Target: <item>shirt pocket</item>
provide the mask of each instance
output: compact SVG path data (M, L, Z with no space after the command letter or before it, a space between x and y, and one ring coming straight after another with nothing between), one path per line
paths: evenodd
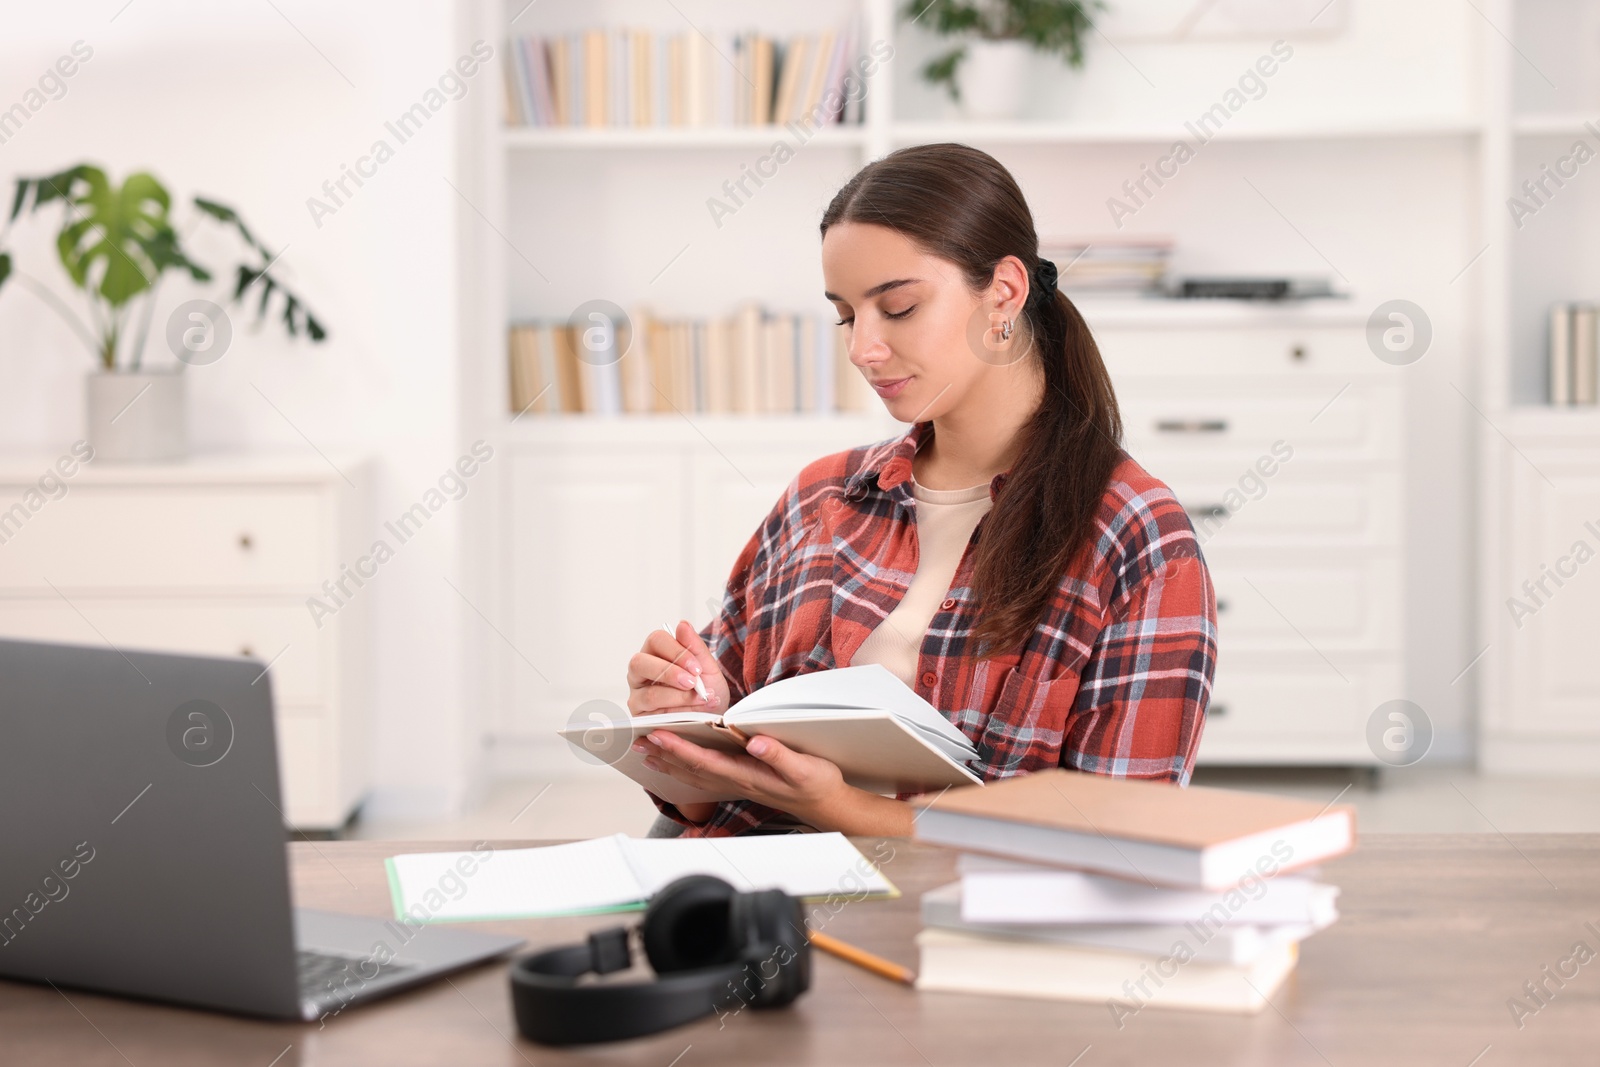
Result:
M976 744L981 760L980 776L988 781L1057 766L1072 698L1071 679L1047 679L1031 675L1015 667L1006 676L988 713Z

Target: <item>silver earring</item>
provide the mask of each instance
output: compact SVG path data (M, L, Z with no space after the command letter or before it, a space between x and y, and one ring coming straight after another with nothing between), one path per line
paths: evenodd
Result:
M1002 327L1000 333L1000 340L1003 342L1009 340L1013 329L1012 320L1006 319Z

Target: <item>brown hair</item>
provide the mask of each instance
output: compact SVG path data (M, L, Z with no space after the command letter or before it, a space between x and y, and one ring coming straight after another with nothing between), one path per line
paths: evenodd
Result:
M1121 421L1111 380L1090 330L1072 302L1058 290L1045 295L1039 283L1038 240L1031 211L1012 175L988 153L962 144L942 143L903 147L863 167L835 195L821 219L821 232L844 221L883 226L904 236L928 253L958 266L975 294L991 284L999 260L1016 255L1030 271L1030 294L1023 310L1044 375L1044 399L1020 432L1018 455L988 514L976 549L974 593L980 611L975 631L984 657L1009 649L1020 650L1080 554L1092 553L1098 513L1113 470L1121 456Z

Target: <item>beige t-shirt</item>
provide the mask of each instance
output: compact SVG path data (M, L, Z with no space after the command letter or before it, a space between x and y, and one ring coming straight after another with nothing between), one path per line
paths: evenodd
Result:
M854 655L851 666L878 662L910 687L915 688L921 643L936 612L940 610L975 526L992 505L990 482L959 490L931 490L913 480L909 483L917 508L916 527L919 550L918 568L901 601L865 640Z

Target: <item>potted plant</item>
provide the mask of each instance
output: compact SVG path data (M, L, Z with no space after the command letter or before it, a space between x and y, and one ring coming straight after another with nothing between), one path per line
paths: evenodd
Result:
M962 44L926 63L920 73L929 84L943 85L968 119L1015 119L1022 113L1028 54L1034 50L1063 57L1074 69L1082 66L1084 32L1093 28L1088 9L1105 10L1104 0L933 0L907 0L901 14L915 20L926 16L934 33L961 38Z
M10 252L0 251L0 288L13 276L59 314L86 344L98 366L87 378L87 434L98 460L157 461L180 459L187 451L183 369L188 365L214 362L226 347L232 328L221 308L207 301L186 302L168 324L169 344L179 361L169 367L146 367L143 356L160 281L169 270L186 275L194 282L210 282L214 275L185 252L169 214L171 196L154 176L140 171L115 186L100 167L82 164L43 178L18 178L2 242L20 215L59 205L63 218L55 241L59 258L71 282L85 295L86 320L37 278L16 270ZM230 228L247 247L251 260L235 266L232 299L237 304L252 287L259 288L258 323L265 318L275 293L282 297L282 321L291 337L303 331L314 343L326 339L326 329L269 270L275 258L229 206L196 195L191 202L200 215Z

